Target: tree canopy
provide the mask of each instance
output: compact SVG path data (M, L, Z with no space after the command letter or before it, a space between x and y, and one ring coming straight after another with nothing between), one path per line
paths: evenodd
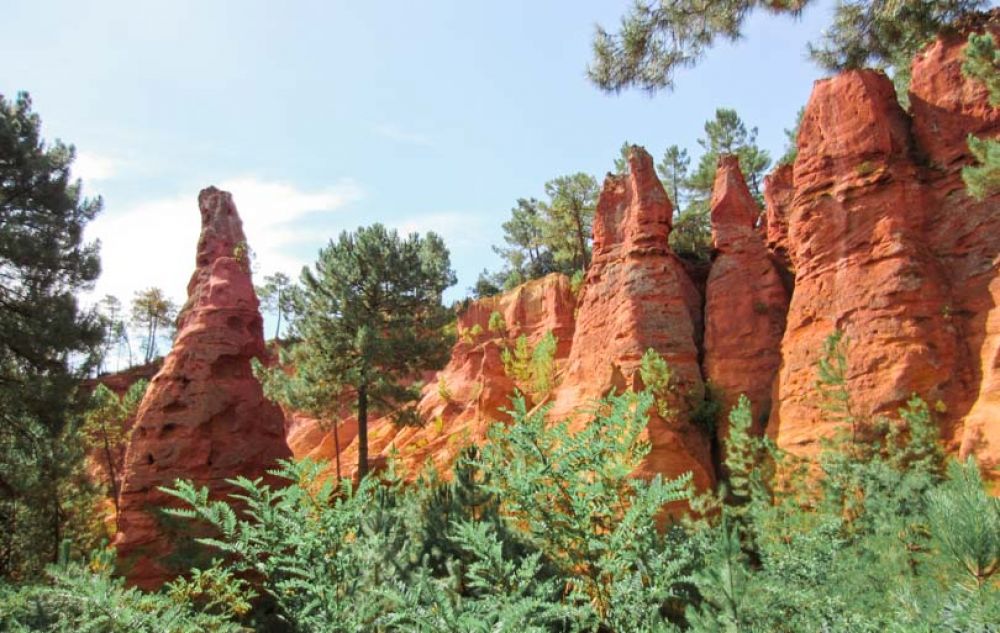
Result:
M696 65L718 40L735 41L741 37L746 19L756 11L797 16L812 0L637 0L623 17L616 33L598 25L593 44L593 57L587 72L592 82L604 91L617 92L627 88L638 88L651 92L673 88L677 70ZM927 42L960 17L987 6L986 0L837 0L832 23L819 43L809 45L810 56L826 70L840 70L870 65L893 69L906 75L910 58Z
M12 102L0 95L0 577L37 566L38 560L24 560L35 553L53 560L60 537L60 496L57 491L58 479L73 464L61 439L78 414L74 392L76 382L96 365L103 336L102 323L95 311L84 311L77 304L76 293L91 288L100 270L97 244L83 241L84 227L102 210L101 198L84 198L80 181L70 179L75 149L57 140L49 145L42 139L40 117L33 112L30 97L22 92Z
M448 251L440 237L431 232L400 237L396 231L376 224L341 234L321 251L313 269L303 269L301 294L297 296L299 318L293 325L293 333L299 341L292 349L294 375L288 377L280 367L267 375L268 392L284 402L305 404L315 415L332 416L342 405L353 400L358 420L359 474L363 477L368 470L367 425L370 414L391 415L399 424L413 421L412 405L420 393L416 381L424 370L443 368L453 343L445 328L454 316L442 303L442 292L456 282Z

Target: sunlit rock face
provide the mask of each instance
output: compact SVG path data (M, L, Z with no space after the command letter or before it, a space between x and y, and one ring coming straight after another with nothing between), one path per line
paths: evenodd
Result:
M697 486L708 486L714 479L707 434L690 423L688 402L701 399L704 387L699 364L698 340L702 325L702 299L677 256L671 250L667 242L672 226L673 207L657 176L649 153L634 147L629 157L629 174L608 176L603 185L594 217L593 257L580 296L575 332L565 372L554 398L552 418L576 416L581 425L587 417L577 413L611 391L642 386L639 371L641 358L648 348L657 351L673 369L676 419L667 421L652 411L647 433L652 449L640 468L638 475L662 474L673 477L692 471Z
M483 441L490 425L511 419L508 413L517 385L506 373L501 355L504 349L514 349L518 338L523 336L532 347L550 332L555 339L554 371L558 374L565 362L573 338L576 297L566 276L558 273L528 282L502 294L469 302L457 316L456 330L458 335L448 364L438 372L430 371L414 379L424 382L417 408L421 425L400 426L387 417L369 419L369 457L375 467L382 466L391 455L395 458L401 477L414 478L428 464L432 465L446 478L454 461L466 447ZM354 476L357 470L357 419L346 400L335 427L332 420L319 420L298 412L288 411L286 417L288 443L296 457L306 457L327 461L331 475Z
M184 569L183 553L176 546L174 521L162 517L155 509L177 503L157 487L172 485L176 479L189 479L199 486L206 486L217 499L234 490L225 480L237 476L260 477L280 459L291 455L284 439L284 420L279 408L264 398L261 386L251 372L251 359L263 357L265 352L261 317L250 273L247 244L238 212L229 193L210 187L198 195L202 229L198 243L195 269L188 286L188 299L179 316L174 345L143 399L126 454L124 480L120 497L120 530L116 542L120 568L132 584L147 588L156 587L172 576L175 568Z
M716 430L721 444L728 432L728 418L726 414L743 393L750 399L756 431L761 431L771 408L771 393L776 373L780 365L780 348L789 302L789 294L760 232L755 227L761 211L747 187L736 156L723 156L718 166L710 208L715 253L706 287L704 353L703 370L722 405L723 414L718 417Z
M997 308L1000 285L1000 198L994 196L978 203L967 195L959 174L972 160L965 139L970 134L996 137L1000 131L1000 112L989 105L986 89L964 78L960 69L965 37L939 39L914 60L909 115L898 106L891 82L877 71L852 71L816 83L799 135L799 153L793 168L793 198L787 206L787 249L795 275L795 287L781 350L782 363L768 432L783 448L805 455L816 454L819 440L836 429L825 418L815 392L815 364L825 337L836 328L849 338L847 380L858 415L890 413L915 393L936 406L941 432L950 449L963 455L975 453L988 468L996 465L1000 443L1000 315ZM780 245L783 228L775 226L773 244Z

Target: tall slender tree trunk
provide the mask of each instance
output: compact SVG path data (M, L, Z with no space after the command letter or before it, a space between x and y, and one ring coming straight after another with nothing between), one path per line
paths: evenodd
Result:
M586 260L586 237L584 234L582 223L582 210L575 212L575 217L576 229L580 261L579 269L585 271L588 263Z
M335 448L335 465L338 483L339 483L342 478L340 448L338 424L335 417L334 419L333 426L333 433Z
M358 389L358 478L360 482L368 473L368 443L367 439L368 403L367 385L362 384Z
M118 479L105 422L102 421L102 432L105 456L108 466L108 471L112 492L112 498L115 511L115 521L116 531L119 531L119 501L118 497L119 491Z

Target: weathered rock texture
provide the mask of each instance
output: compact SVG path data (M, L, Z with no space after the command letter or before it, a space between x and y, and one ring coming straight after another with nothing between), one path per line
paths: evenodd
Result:
M786 269L791 269L791 261L789 255L787 214L795 193L793 181L793 168L791 164L782 164L764 179L765 187L764 195L766 207L765 230L767 246L777 261Z
M639 149L630 158L630 174L606 179L594 221L593 259L577 304L562 276L536 281L503 296L473 303L460 319L461 338L446 369L428 380L420 406L424 427L398 429L385 420L372 422L371 453L383 457L394 448L414 470L427 459L440 466L449 465L462 446L481 439L490 421L500 419L514 385L503 369L500 352L524 332L534 343L549 329L559 340L556 390L549 399L552 417L587 422L580 410L613 389L642 386L638 371L643 352L652 347L668 361L676 376L678 421L651 418L647 433L654 449L639 473L675 476L691 470L698 485L712 482L714 471L707 438L687 420L687 413L701 398L706 378L720 388L727 408L741 392L750 395L758 423L769 414L766 430L783 448L804 456L816 455L820 439L836 431L816 395L816 363L828 334L841 329L849 340L847 381L857 416L892 413L915 392L933 405L948 448L963 455L975 453L990 473L1000 458L1000 197L977 202L967 197L959 170L971 162L966 136L1000 136L1000 111L989 106L986 90L961 76L962 37L938 40L914 61L909 114L899 107L891 82L878 71L852 71L817 83L803 118L795 164L778 168L766 181L766 218L763 222L733 159L721 163L712 202L715 257L706 281L703 268L683 263L668 248L672 209L648 155ZM290 417L289 438L297 454L331 455L331 437L312 420ZM346 414L341 434L342 461L350 474L356 460L351 417ZM507 334L488 331L489 315L496 310L505 315Z
M284 440L282 411L263 397L261 386L252 374L250 360L265 354L261 317L246 257L247 249L241 222L230 194L210 187L199 194L202 228L197 250L196 269L188 286L188 299L178 318L178 331L173 348L153 380L142 403L127 452L124 482L120 497L121 529L116 541L120 566L131 583L145 588L155 587L171 576L174 561L183 569L182 551L175 551L171 523L156 512L157 507L173 505L176 500L156 489L180 478L189 479L199 486L207 486L216 498L232 492L225 479L241 475L252 478L262 476L278 459L291 455Z
M551 414L553 418L568 416L614 389L642 386L639 371L641 356L652 347L667 361L675 374L676 408L682 412L678 420L666 421L652 413L647 432L653 448L638 474L661 473L674 478L691 470L697 485L704 486L714 480L707 436L687 420L688 402L701 400L704 390L696 344L701 328L701 297L667 244L672 225L672 205L656 175L651 156L640 148L632 148L627 175L607 177L598 202L594 220L593 256L582 291L571 351Z
M960 71L963 37L936 42L914 62L911 93L912 119L898 107L891 82L876 71L852 71L817 83L806 110L798 140L799 153L794 165L794 195L787 213L789 255L795 271L795 288L781 350L782 364L768 431L782 447L804 455L815 454L819 438L833 433L814 394L815 364L824 338L837 328L850 338L847 380L856 413L864 416L890 412L915 393L947 410L939 416L944 439L964 453L977 452L987 466L995 465L998 451L998 364L1000 360L997 303L1000 238L1000 197L977 203L967 196L958 171L971 160L964 140L969 133L996 136L1000 131L1000 114L988 105L986 91L963 78Z
M493 422L510 419L503 410L509 408L516 384L505 372L501 356L503 348L513 348L518 337L524 335L532 346L551 331L557 342L555 358L557 373L568 355L573 336L576 300L566 275L553 274L522 285L504 294L472 302L459 316L457 326L459 336L448 364L442 371L423 376L426 383L417 409L424 426L399 427L387 419L372 420L369 431L369 454L376 464L394 451L404 476L415 476L429 460L444 474L463 448L485 438L486 431ZM289 443L296 455L335 460L335 442L330 426L293 414L289 418ZM345 413L338 428L342 476L353 476L357 467L356 420L350 413ZM490 317L495 312L503 316L504 328L490 331Z
M754 226L759 210L740 170L737 156L725 156L719 161L711 202L711 222L715 254L706 288L704 355L703 365L705 379L710 381L723 405L723 410L717 422L718 438L723 440L728 434L728 412L743 393L751 400L756 430L761 430L771 408L771 391L780 362L780 345L790 298L762 238Z
M1000 480L1000 370L1000 195L978 202L966 196L959 172L972 161L965 142L968 134L996 138L1000 135L1000 108L990 107L986 90L981 84L963 78L961 68L965 37L953 36L937 41L914 60L910 94L914 138L930 166L928 184L932 203L927 232L929 246L941 263L951 287L951 301L942 309L948 321L955 325L964 354L955 397L949 401L949 436L959 444L960 456L976 454L988 472ZM1000 41L1000 10L993 11L988 27Z

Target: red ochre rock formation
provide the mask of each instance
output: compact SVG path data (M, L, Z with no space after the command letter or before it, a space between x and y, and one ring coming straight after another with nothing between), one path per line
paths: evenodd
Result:
M705 378L712 384L724 407L716 428L721 441L728 433L728 412L742 393L751 400L755 428L760 431L771 407L771 392L775 376L781 361L780 348L790 297L760 235L754 226L760 210L746 184L736 156L723 156L719 162L710 206L713 243L716 252L706 287L704 354L703 365Z
M987 468L996 466L1000 441L997 419L1000 412L1000 316L997 305L1000 294L1000 196L977 202L967 196L959 169L972 161L965 142L969 133L995 137L1000 131L1000 113L988 105L986 90L963 78L960 69L964 38L941 39L914 60L911 90L912 115L899 109L890 80L876 71L852 71L817 83L803 119L794 171L794 195L787 214L789 255L795 271L795 288L781 350L782 364L768 431L780 446L802 455L816 454L819 438L832 434L835 425L825 420L814 390L815 364L824 338L836 328L849 338L847 379L856 413L863 415L890 413L914 393L943 410L938 416L946 443L963 454L976 453Z
M428 380L419 407L425 423L422 428L396 428L386 420L372 422L371 455L384 457L394 449L414 469L428 459L440 466L448 465L463 445L482 439L489 422L502 419L513 384L503 371L500 353L523 332L534 341L553 329L559 342L558 384L551 398L551 418L586 418L576 413L613 389L642 386L637 372L644 350L655 348L673 367L679 392L697 402L704 388L703 375L722 390L726 406L747 392L760 418L771 408L766 430L785 450L811 457L834 429L815 392L816 364L826 336L839 329L849 338L847 383L858 415L891 414L915 392L934 406L948 449L963 455L976 454L988 470L1000 461L1000 204L997 195L978 203L967 195L959 171L972 160L966 145L967 134L1000 135L1000 113L989 105L985 89L961 76L962 37L940 39L914 60L909 114L898 105L892 84L878 71L852 71L817 83L802 121L795 164L778 168L766 181L766 219L763 224L734 163L723 162L712 203L715 256L707 282L670 252L671 206L644 151L633 152L629 174L606 179L594 222L593 260L577 302L561 276L536 281L502 296L472 303L458 323L465 336L456 346L448 368ZM707 438L684 418L669 423L652 416L648 434L654 450L640 472L676 476L691 470L700 486L714 480ZM291 418L289 438L297 454L330 454L330 438L309 421ZM353 469L356 456L349 415L341 436L345 466ZM505 316L507 335L489 331L489 317L496 310Z
M941 263L951 288L951 301L941 309L959 332L959 341L965 352L955 399L948 401L948 431L963 457L974 453L988 473L991 469L996 480L1000 475L1000 414L1000 242L1000 194L978 202L966 195L960 169L972 162L965 138L970 134L991 138L1000 137L1000 108L990 107L987 91L983 84L965 78L961 72L966 36L944 36L914 59L910 96L915 141L930 164L928 186L932 203L927 230L929 246ZM1000 41L1000 11L994 10L989 20L994 38Z
M657 176L650 155L640 148L633 148L629 158L629 174L606 177L594 217L593 257L581 293L574 336L564 375L555 395L551 416L555 419L572 415L613 390L642 386L639 371L642 355L651 347L667 361L673 371L677 409L683 413L675 420L663 420L652 410L647 432L652 449L637 474L676 477L691 471L698 487L708 486L714 479L707 436L687 420L687 402L700 400L704 392L696 342L701 326L701 297L667 243L672 226L672 205ZM580 423L585 423L586 415L576 415Z
M793 166L789 164L782 164L764 179L765 188L764 192L766 215L764 226L767 246L778 262L786 269L792 267L789 255L787 214L795 193L793 179Z
M241 222L230 194L210 187L199 194L202 228L197 250L196 267L188 286L188 299L179 316L174 347L153 379L140 408L126 455L124 481L120 497L120 531L116 540L120 567L131 583L145 588L156 587L172 575L173 531L155 508L178 503L157 488L172 485L176 479L189 479L199 486L207 486L216 499L234 490L224 480L241 475L252 478L263 476L276 460L291 455L284 440L282 412L265 398L251 370L251 358L265 356L262 321L248 265L247 248Z
M493 422L507 420L515 383L506 375L501 357L503 348L513 348L522 334L532 346L551 331L557 342L555 358L557 372L567 356L573 336L576 300L567 277L561 274L554 274L522 285L504 294L471 302L458 318L457 329L459 334L448 365L439 372L423 376L425 384L417 407L423 426L398 426L386 417L370 421L369 454L375 464L394 454L403 476L416 476L428 461L444 474L463 448L484 439L488 428ZM336 456L334 436L329 426L297 414L288 417L289 443L297 457L306 456L328 460L332 467ZM341 446L341 474L352 477L357 468L356 419L346 411L338 427L337 443ZM495 331L490 330L490 316L496 312L503 317L503 329Z

